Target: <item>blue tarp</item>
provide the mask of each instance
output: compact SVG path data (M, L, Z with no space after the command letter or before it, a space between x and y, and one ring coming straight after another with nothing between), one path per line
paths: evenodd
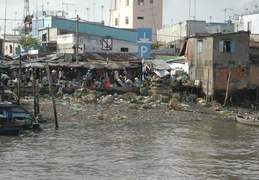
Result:
M12 57L13 60L20 60L20 56L21 54L21 60L25 59L28 54L27 51L26 53L22 53L19 55L13 56Z

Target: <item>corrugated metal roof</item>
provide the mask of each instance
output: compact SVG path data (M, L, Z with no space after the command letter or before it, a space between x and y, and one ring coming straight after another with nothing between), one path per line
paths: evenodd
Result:
M95 24L87 22L79 22L79 28L78 32L97 36L106 37L110 37L114 39L126 40L127 41L136 42L136 40L137 34L136 36L137 31L135 30L129 29L131 30L125 29L113 28L113 27ZM51 22L52 26L52 28L57 28L75 32L76 30L76 21L74 20L69 20L61 18L59 18L51 16L52 17L46 17L44 22L48 23ZM47 25L46 23L46 27L48 27Z

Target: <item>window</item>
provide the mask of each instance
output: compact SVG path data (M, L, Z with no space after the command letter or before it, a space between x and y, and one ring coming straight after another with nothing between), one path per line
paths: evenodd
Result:
M115 18L115 26L118 26L118 18Z
M126 0L126 6L129 6L129 0Z
M12 51L12 45L9 45L9 53L12 53L13 49Z
M235 49L236 45L235 41L220 41L219 44L219 52L235 52Z
M153 4L154 0L150 0L150 4Z
M121 48L121 52L128 52L128 48Z
M129 24L129 20L128 15L125 19L125 24Z
M198 41L198 53L202 53L203 47L203 41Z
M143 6L144 6L144 0L138 0L138 5Z
M47 34L42 34L42 41L47 41Z
M142 20L145 18L143 17L137 17L137 19Z
M15 54L20 54L21 53L20 50L20 46L19 46L15 48Z

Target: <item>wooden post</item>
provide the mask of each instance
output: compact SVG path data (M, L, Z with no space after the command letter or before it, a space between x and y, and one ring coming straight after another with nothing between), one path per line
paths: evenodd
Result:
M59 128L58 124L57 115L55 103L55 99L52 89L52 83L50 75L50 72L48 62L46 62L46 68L48 77L49 87L50 94L52 98L53 106L55 121L55 128L57 129Z
M207 86L206 99L206 103L210 102L209 101L209 69L208 67L208 71L207 82Z
M17 104L20 105L20 91L21 77L21 55L20 53L19 64L18 78L17 81L17 90L18 100Z
M228 77L227 85L225 98L223 106L225 106L227 102L229 95L229 89L231 74L231 68L229 68L229 72Z
M36 87L35 83L36 85L35 80L35 76L34 72L35 74L34 69L32 69L32 73L33 81L32 80L33 90L34 104L34 117L37 117L38 113L37 112L36 97Z

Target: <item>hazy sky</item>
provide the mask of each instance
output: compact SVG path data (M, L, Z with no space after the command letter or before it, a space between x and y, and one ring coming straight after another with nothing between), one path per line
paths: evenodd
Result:
M175 24L189 19L194 19L194 15L196 20L204 20L208 22L224 22L225 18L228 20L229 16L233 16L235 14L243 14L247 12L252 12L257 10L259 11L259 0L164 0L163 19L163 24L168 25ZM29 6L30 10L30 14L38 10L39 11L43 9L46 10L57 11L61 10L68 11L68 18L74 18L77 14L81 18L87 20L100 22L102 19L105 21L105 25L108 25L109 15L109 10L114 0L72 0L74 1L66 0L29 0L30 4ZM0 34L4 34L4 23L6 18L6 31L10 34L14 33L10 30L15 27L15 24L18 24L18 20L22 21L24 10L24 0L0 0Z

